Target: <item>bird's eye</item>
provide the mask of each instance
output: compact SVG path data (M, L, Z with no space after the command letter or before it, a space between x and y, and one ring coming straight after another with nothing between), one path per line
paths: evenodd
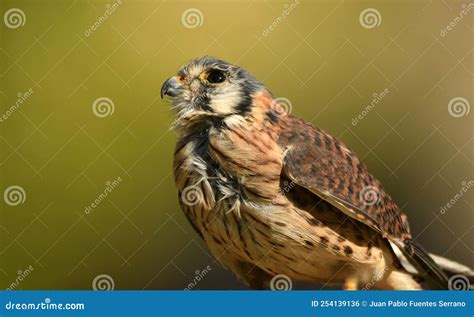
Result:
M221 83L226 79L225 75L222 71L215 69L214 69L210 71L207 76L207 81L211 83Z

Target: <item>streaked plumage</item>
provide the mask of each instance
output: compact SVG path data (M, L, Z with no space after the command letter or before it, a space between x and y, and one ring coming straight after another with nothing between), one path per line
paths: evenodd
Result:
M366 167L350 149L328 134L285 112L267 89L251 75L239 67L208 57L202 57L183 66L176 76L167 81L162 88L162 95L169 95L177 112L174 128L181 134L175 151L174 174L182 209L193 226L206 242L214 256L252 288L267 288L272 275L284 274L292 279L328 283L342 283L348 288L362 287L371 282L375 288L394 289L447 288L448 275L424 250L412 242L407 220L377 179L368 172Z

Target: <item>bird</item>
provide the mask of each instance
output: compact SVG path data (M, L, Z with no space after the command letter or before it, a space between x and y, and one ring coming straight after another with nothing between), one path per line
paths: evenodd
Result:
M407 217L355 153L340 141L324 131L291 114L282 102L277 98L259 81L243 68L214 57L203 56L190 60L162 85L160 95L171 103L175 117L172 127L179 135L174 152L173 171L180 206L189 222L206 244L217 262L232 272L250 289L274 289L275 278L283 276L289 280L339 287L345 290L382 289L400 290L445 289L451 288L451 277L460 277L469 284L474 274L467 266L427 252L412 238Z

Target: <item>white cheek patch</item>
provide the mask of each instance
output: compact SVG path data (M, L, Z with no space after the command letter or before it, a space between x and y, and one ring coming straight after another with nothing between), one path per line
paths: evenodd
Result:
M228 114L233 113L236 106L240 103L241 99L240 93L239 89L235 89L235 86L229 85L221 90L218 94L212 96L211 98L210 107L217 113L224 114Z

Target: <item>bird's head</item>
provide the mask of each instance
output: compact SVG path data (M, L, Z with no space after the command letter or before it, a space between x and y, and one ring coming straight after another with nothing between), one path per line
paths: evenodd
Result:
M255 97L263 95L269 100L273 99L264 86L249 73L243 69L227 62L210 57L205 56L193 60L181 67L177 74L165 81L161 89L161 97L168 96L177 112L177 118L175 122L175 127L181 128L199 123L228 122L239 122L255 115Z

